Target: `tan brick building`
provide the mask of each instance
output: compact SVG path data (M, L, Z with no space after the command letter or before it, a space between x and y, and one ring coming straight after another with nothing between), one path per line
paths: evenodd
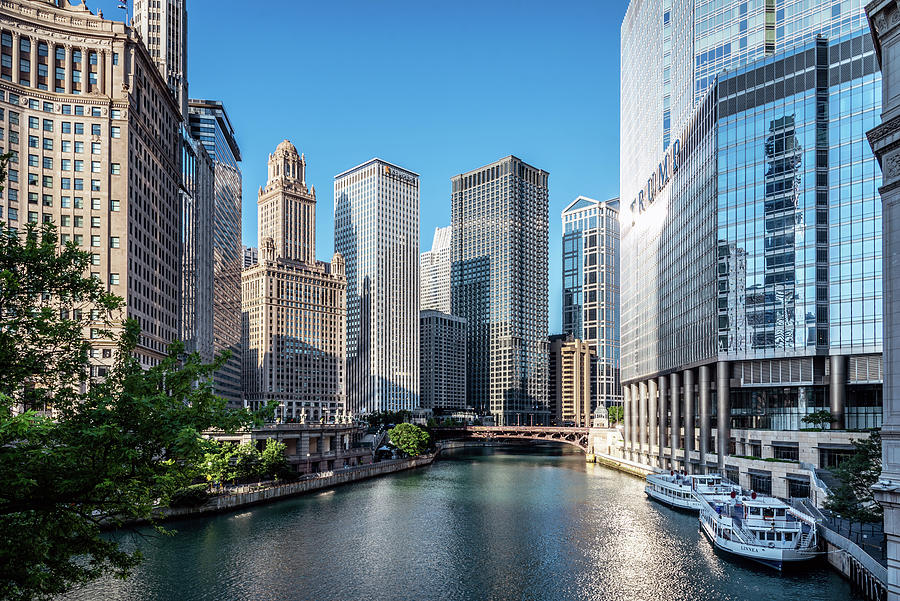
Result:
M588 428L591 424L591 363L597 352L589 342L577 339L570 334L550 336L549 369L549 391L551 408L555 413L555 418L558 425L571 425Z
M179 110L151 57L132 28L90 12L83 4L71 5L66 1L8 0L0 8L0 146L13 154L0 204L0 220L20 230L27 222L55 222L62 243L71 241L92 254L91 274L106 283L110 291L126 299L126 314L139 322L143 330L137 352L144 365L153 365L164 356L168 344L178 336L179 302L179 235L180 219L178 147ZM84 333L95 341L93 375L103 375L112 358L112 342L99 337L100 322Z
M315 188L307 188L305 177L306 161L286 139L268 159L268 182L259 191L258 204L259 262L242 271L242 326L244 399L251 407L258 407L273 399L280 404L278 418L298 421L304 413L311 422L327 419L345 409L345 364L346 284L344 260L337 252L330 263L315 260Z

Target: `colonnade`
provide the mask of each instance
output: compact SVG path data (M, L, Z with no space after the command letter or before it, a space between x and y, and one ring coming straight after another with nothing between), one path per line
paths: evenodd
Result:
M623 392L626 459L664 469L683 469L691 473L705 473L715 453L715 469L721 471L730 438L730 419L716 419L716 448L710 448L712 429L712 369L716 370L716 415L730 416L730 400L729 391L730 363L720 362L715 364L686 369L648 379L633 381L623 385Z

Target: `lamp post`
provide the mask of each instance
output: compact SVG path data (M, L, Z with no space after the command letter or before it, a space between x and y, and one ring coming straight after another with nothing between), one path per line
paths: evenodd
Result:
M311 473L310 472L310 454L308 451L306 455L307 457L307 474Z

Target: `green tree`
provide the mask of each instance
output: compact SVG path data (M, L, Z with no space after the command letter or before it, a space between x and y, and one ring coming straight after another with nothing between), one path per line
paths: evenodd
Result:
M260 455L259 462L259 470L262 476L277 476L283 473L287 469L286 446L284 442L273 439L269 439Z
M608 422L610 426L622 422L624 418L624 411L622 406L618 405L612 405L607 408L608 418Z
M831 424L833 422L834 418L833 414L827 410L819 410L804 416L801 421L809 424L814 427L817 427L824 432L825 425Z
M388 431L389 442L405 453L411 456L417 456L423 453L427 447L429 442L429 435L421 428L413 424L407 423L401 423Z
M254 418L247 410L232 411L212 390L212 375L226 357L205 365L196 354L185 354L183 345L175 342L158 365L144 371L134 352L140 333L135 321L125 320L117 337L104 332L116 346L114 363L103 379L90 378L88 349L82 333L97 320L110 326L123 301L105 292L102 283L85 276L91 256L71 244L60 250L53 226L42 225L15 232L3 226L0 232L0 483L0 599L47 599L108 572L123 578L141 559L140 551L122 551L116 542L101 536L101 524L153 518L153 509L166 503L193 480L210 444L200 434L209 428L230 431L253 424Z
M878 481L882 466L882 446L880 432L875 431L868 438L853 440L854 452L844 460L832 471L841 484L826 501L825 507L850 520L860 522L876 522L882 519L883 509L875 500L872 488Z

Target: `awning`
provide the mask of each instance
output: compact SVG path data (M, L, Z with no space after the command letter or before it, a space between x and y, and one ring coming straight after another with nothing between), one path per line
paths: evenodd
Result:
M810 479L809 475L795 474L789 473L782 477L783 479L810 484Z
M841 450L855 450L855 448L852 444L834 443L823 443L821 442L817 444L818 449Z
M800 447L799 446L799 442L781 441L772 441L771 444L773 446L796 448Z
M771 471L761 470L752 468L748 468L746 473L758 476L764 476L771 477Z

